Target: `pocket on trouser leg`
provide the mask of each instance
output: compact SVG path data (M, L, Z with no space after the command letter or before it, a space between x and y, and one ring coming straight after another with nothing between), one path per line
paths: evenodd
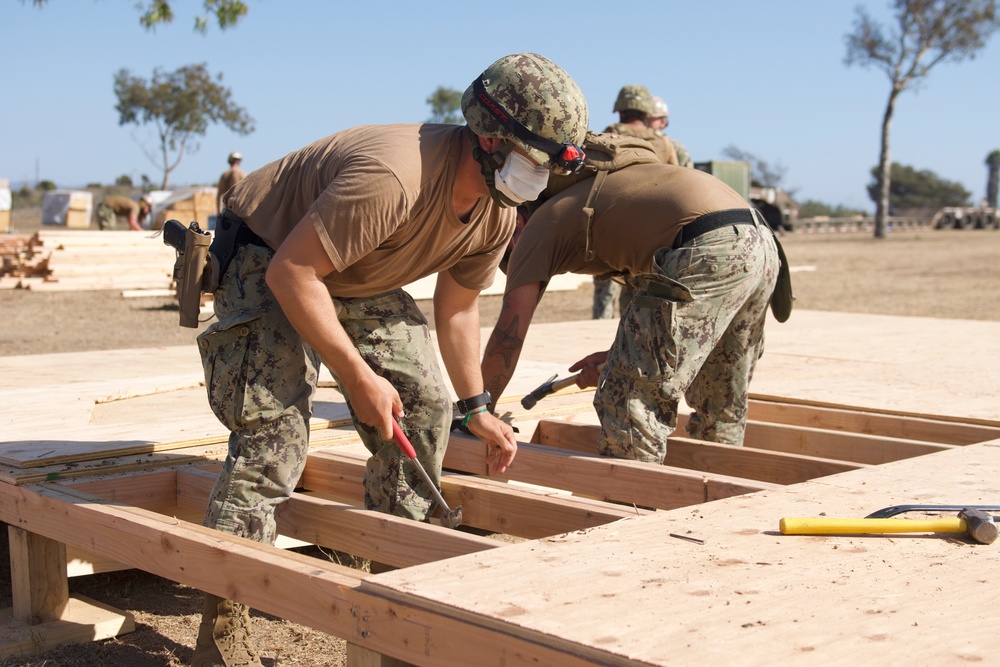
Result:
M413 464L400 454L390 455L383 449L380 454L369 458L366 465L366 471L364 480L366 509L377 511L419 521L424 520L430 512L431 501L418 495L413 489L421 482Z
M244 320L232 322L218 322L199 335L198 340L205 374L206 388L212 410L223 425L231 431L244 429L244 407L248 393L248 375L251 369L250 356L253 325L258 316L254 315Z
M608 376L595 396L594 405L601 424L598 451L601 455L647 462L661 463L666 455L667 439L676 427L676 403L671 411L668 400L664 402L660 382L647 379L637 380L624 374L614 373Z
M677 348L675 342L675 303L640 292L633 300L623 315L595 396L594 404L602 425L599 450L604 455L661 463L665 455L667 438L676 426L677 400L669 390L677 362Z

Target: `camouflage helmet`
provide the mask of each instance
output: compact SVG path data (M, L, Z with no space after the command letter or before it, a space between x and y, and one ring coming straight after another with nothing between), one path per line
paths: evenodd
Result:
M667 118L669 115L668 107L665 101L660 96L652 96L653 110L649 115L652 118Z
M614 106L613 112L620 112L630 110L635 110L651 116L654 111L653 100L652 96L646 86L634 84L627 84L621 88Z
M513 143L539 164L559 173L567 169L556 153L568 146L571 154L576 148L582 166L582 145L589 126L588 108L582 91L569 74L549 59L533 53L520 53L506 56L493 63L463 93L461 108L469 128L477 135L485 138L500 137ZM529 133L518 132L509 121L505 124L498 119L508 116ZM539 144L553 143L546 151Z

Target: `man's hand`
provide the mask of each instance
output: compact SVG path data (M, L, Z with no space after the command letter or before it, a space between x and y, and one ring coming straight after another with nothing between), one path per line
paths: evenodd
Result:
M584 389L590 387L596 387L599 379L600 371L598 367L605 363L608 355L608 351L603 351L591 354L575 363L568 368L570 372L580 371L576 381L578 387Z
M503 474L512 462L516 454L517 444L512 427L487 411L473 414L466 425L472 434L484 441L487 445L488 449L486 460L490 475Z
M366 368L369 372L363 372L356 378L352 380L341 379L350 398L350 405L359 420L377 429L382 438L389 440L393 439L392 417L403 418L403 408L400 396L390 382Z

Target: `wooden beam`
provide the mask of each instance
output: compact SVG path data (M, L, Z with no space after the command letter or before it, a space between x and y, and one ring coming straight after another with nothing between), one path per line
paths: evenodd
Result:
M730 475L782 485L792 484L823 476L860 468L865 465L815 457L707 442L688 438L670 437L668 443L664 465L699 471ZM595 425L575 424L558 421L544 420L539 422L535 437L539 444L596 455L600 427Z
M709 473L696 473L680 469L640 462L579 454L528 443L519 443L518 453L505 479L540 485L557 485L562 489L608 501L662 509L671 509L766 489L778 488L778 485ZM485 446L481 441L453 434L444 461L446 468L474 473L483 473Z
M850 432L954 445L967 445L1000 438L1000 425L976 424L964 419L960 421L954 418L910 415L866 409L854 409L802 402L793 402L785 398L750 398L750 420L771 422L829 430Z
M496 665L498 658L508 667L547 664L574 667L595 664L632 665L636 663L603 650L572 645L548 646L510 633L507 625L465 620L448 615L446 611L426 609L410 603L393 601L361 589L362 573L340 565L246 540L139 509L101 503L99 498L53 485L10 486L0 484L0 521L17 523L27 530L85 548L159 576L230 599L237 600L259 610L345 639L365 648L419 665Z
M10 548L12 598L13 606L13 618L29 625L36 625L61 619L65 611L69 598L68 583L65 566L66 560L66 546L62 543L30 532L11 524L8 528Z
M20 626L13 619L11 609L0 609L0 624L3 628L3 638L0 642L0 658L20 657L40 654L58 646L83 643L107 639L135 630L134 617L131 613L115 609L105 604L81 595L70 595L61 618L36 625Z
M881 436L831 431L822 429L761 422L748 422L744 444L755 448L793 453L829 459L836 459L874 465L920 456L953 448L953 445L938 444Z
M503 481L460 475L445 474L442 479L442 494L450 506L462 506L465 525L493 532L499 532L526 539L533 539L591 527L635 515L635 509L591 499L556 495L554 490L535 490L513 486ZM312 452L300 483L306 489L357 503L363 501L362 482L364 471L364 456L347 451L333 450Z

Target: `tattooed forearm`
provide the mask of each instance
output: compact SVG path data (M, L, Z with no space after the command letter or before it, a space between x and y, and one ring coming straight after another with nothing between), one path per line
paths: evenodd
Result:
M487 345L482 364L484 383L493 396L495 400L503 393L512 376L523 345L523 339L519 334L519 316L515 315L507 325L503 328L498 324L491 335Z

